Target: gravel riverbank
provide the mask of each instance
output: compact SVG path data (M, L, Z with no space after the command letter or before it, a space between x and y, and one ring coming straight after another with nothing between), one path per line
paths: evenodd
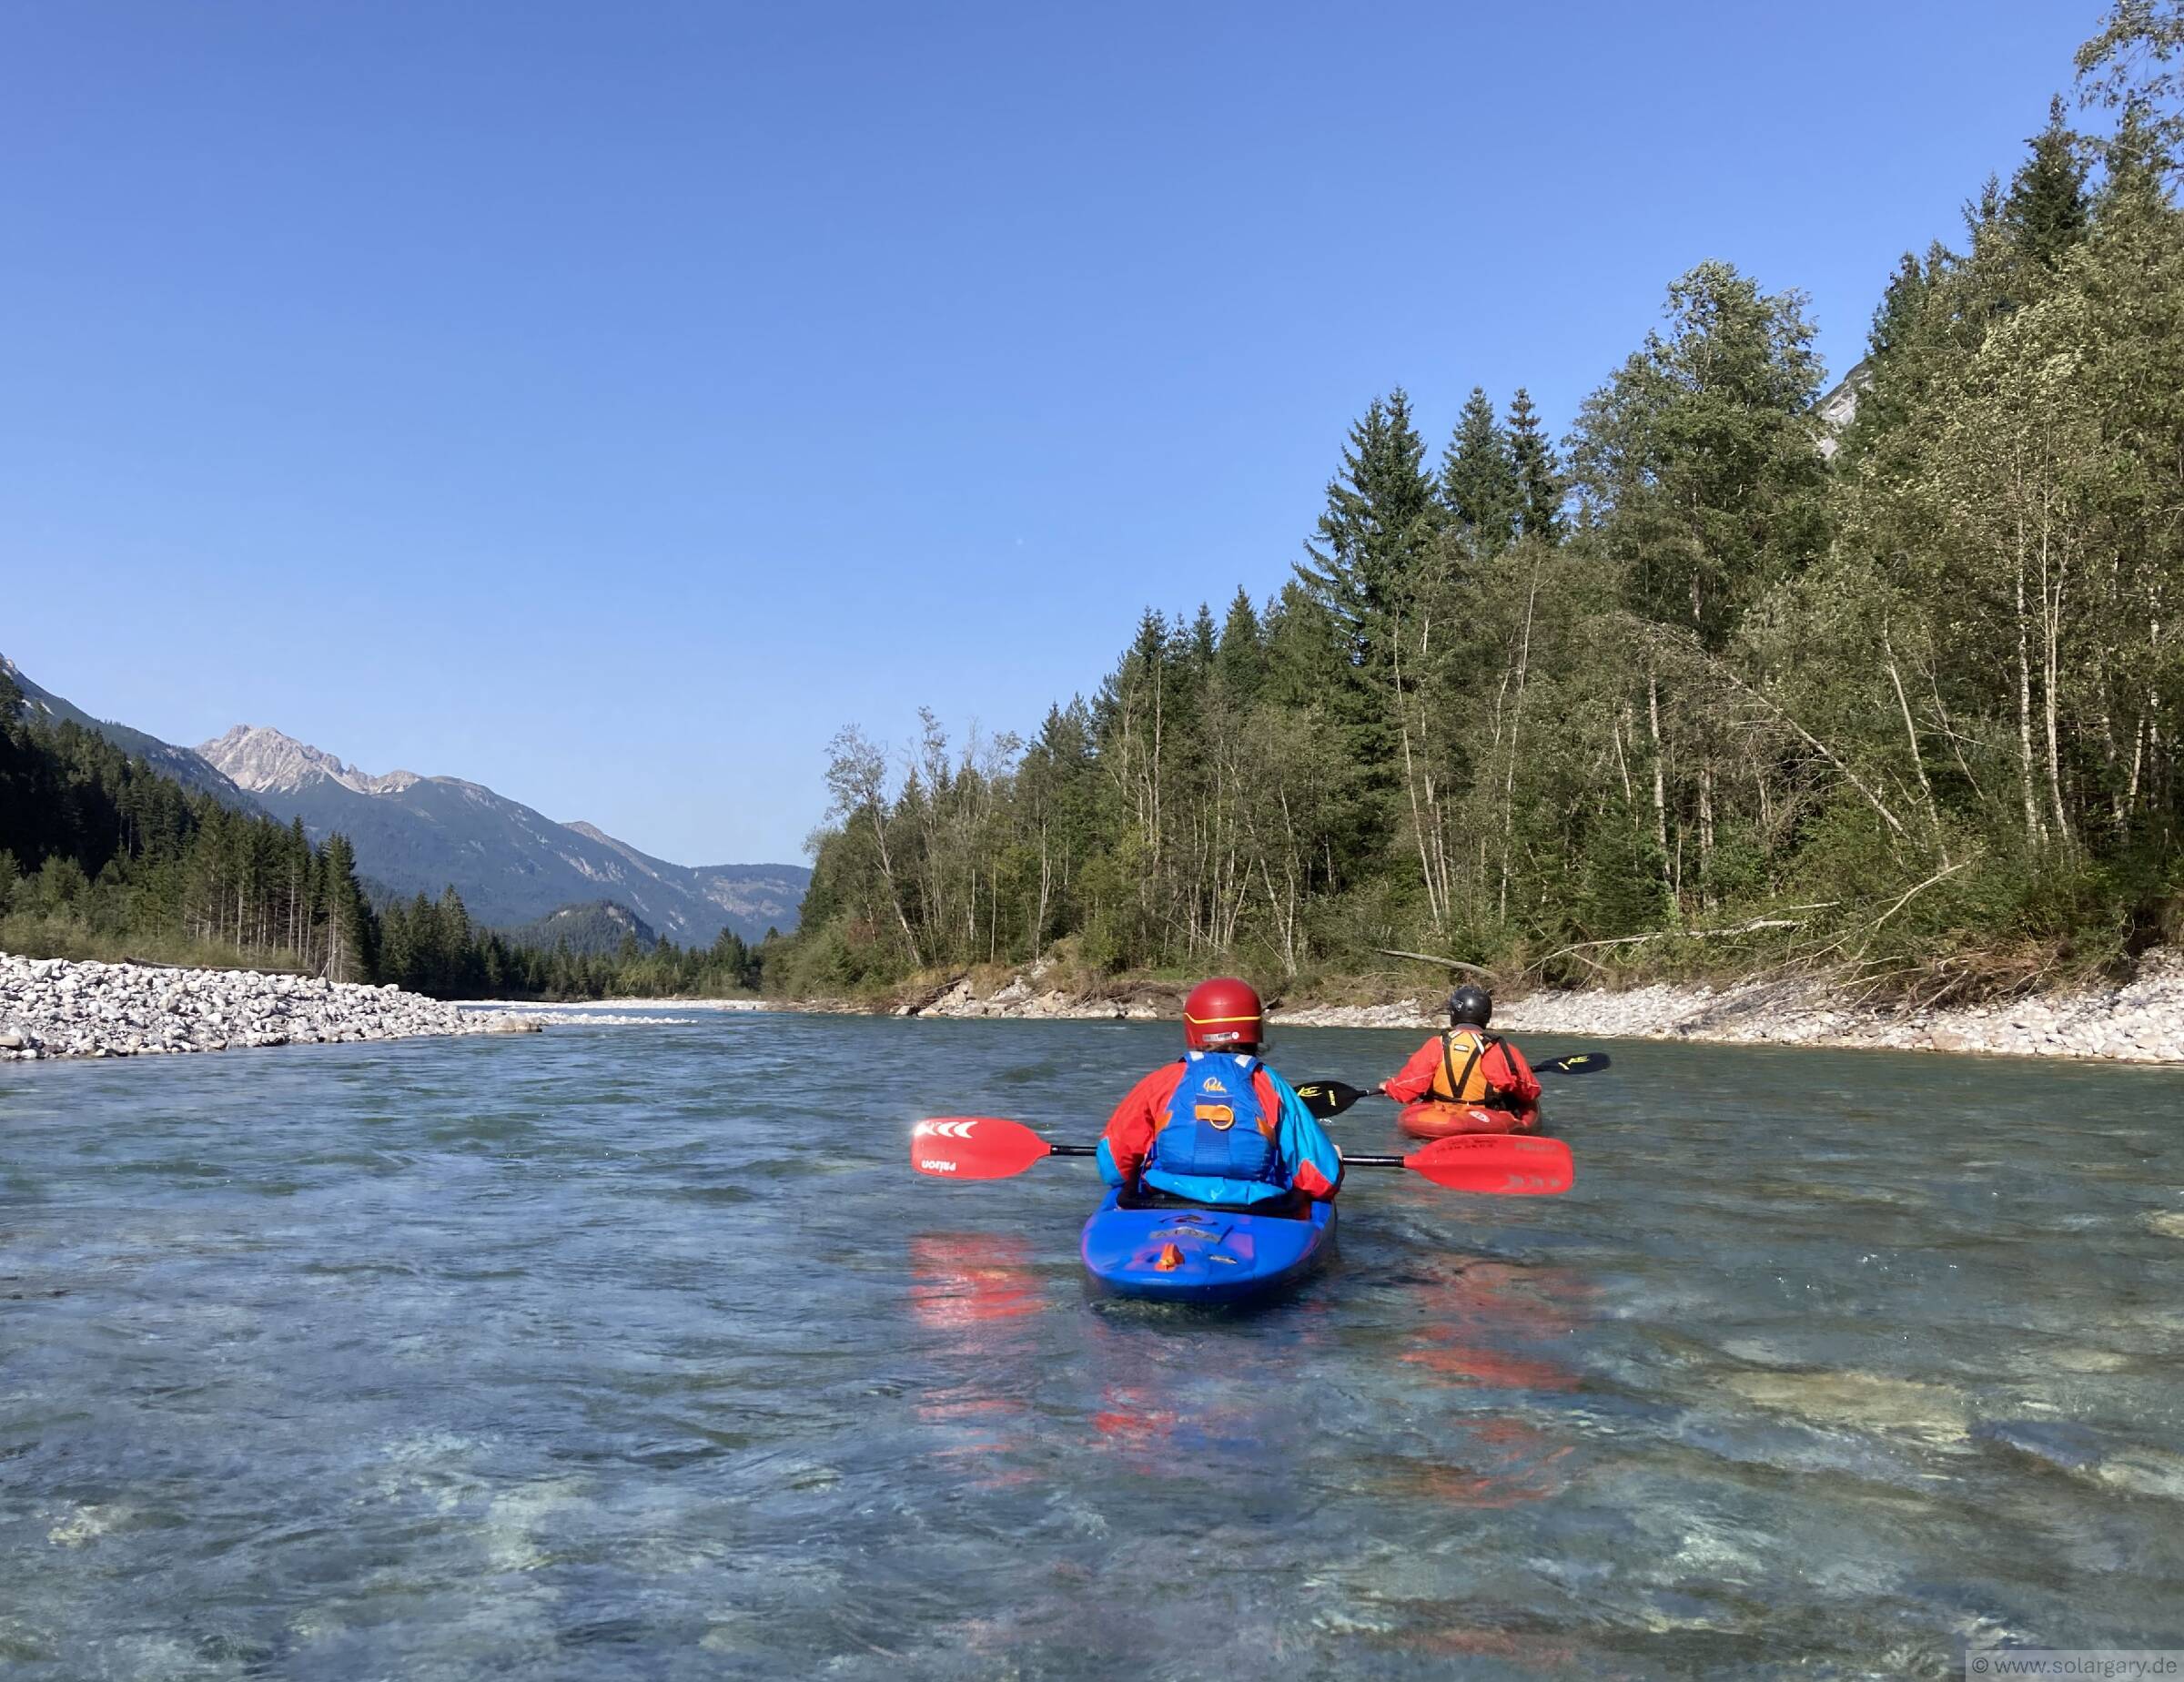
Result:
M1657 985L1623 991L1536 992L1500 1002L1494 1026L1516 1033L1932 1050L2184 1064L2184 953L2163 951L2146 956L2129 982L1973 1007L1912 1012L1856 1008L1805 982L1747 983L1724 987ZM982 996L965 979L925 1004L897 1012L922 1016L1149 1019L1173 1015L1173 1008L1138 999L1082 998L1041 985L1036 968ZM1406 1000L1371 1005L1309 1005L1275 1008L1269 1020L1279 1026L1427 1028L1439 1025L1440 992Z
M339 984L295 975L0 957L0 1060L78 1056L110 1057L465 1034L536 1032L544 1025L651 1026L690 1020L687 1011L854 1008L819 1001L617 1001L551 1007L514 1002L450 1004L387 987ZM1541 992L1501 1001L1495 1025L1514 1033L1931 1050L2184 1064L2184 952L2150 953L2128 982L1984 1006L1911 1013L1857 1008L1804 983L1750 983L1723 987L1658 985L1622 991ZM1051 985L1036 966L983 993L966 978L896 1015L1039 1019L1166 1019L1176 1007L1166 998L1078 997ZM1275 1026L1425 1029L1438 1024L1439 994L1373 1005L1305 1005L1274 1010Z
M537 1031L538 1022L509 1012L480 1013L388 987L339 984L298 975L26 958L0 953L0 1059L171 1054L304 1043L349 1042L474 1033Z

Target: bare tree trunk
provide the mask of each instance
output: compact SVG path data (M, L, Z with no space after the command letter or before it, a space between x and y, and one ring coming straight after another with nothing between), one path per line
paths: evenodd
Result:
M2059 634L2068 565L2068 553L2056 552L2053 541L2054 522L2048 512L2051 491L2043 497L2042 523L2039 546L2043 632L2043 698L2048 787L2058 836L2067 847L2074 841L2072 826L2066 811L2060 782L2058 692L2059 685Z
M903 905L887 842L883 816L876 805L867 807L867 816L874 831L884 878L887 886L891 904L909 947L915 967L923 968L925 962L924 953Z
M2029 628L2026 600L2027 566L2026 552L2027 541L2021 512L2017 523L2016 582L2017 658L2018 686L2018 726L2023 807L2028 839L2037 846L2045 845L2046 837L2037 798L2032 741L2031 674Z
M1400 624L1390 643L1393 660L1394 698L1398 713L1407 795L1410 802L1424 886L1428 893L1430 912L1436 934L1444 927L1443 909L1436 892L1419 796L1409 728L1409 707L1403 690L1400 664Z
M1042 821L1039 827L1039 856L1040 876L1036 910L1031 933L1031 957L1036 959L1044 949L1044 937L1052 887L1052 869L1048 823Z
M1937 721L1960 771L1976 799L1984 804L1984 790L1963 755L1960 740L1940 695L1936 670L1930 664L1927 672L1930 694L1936 709Z
M1714 849L1714 767L1710 757L1703 757L1699 768L1698 809L1699 829L1699 879L1701 902L1710 909L1716 903L1713 887L1713 859ZM1708 744L1705 750L1710 754L1712 745Z
M1653 799L1655 815L1655 833L1664 883L1670 887L1680 907L1680 893L1675 875L1671 869L1665 801L1664 755L1660 722L1658 676L1649 663L1648 676L1649 726L1653 751Z
M1903 824L1875 790L1853 768L1771 696L1739 675L1731 666L1717 663L1715 669L1726 682L1766 708L1783 724L1829 763L1857 791L1899 838L1908 839Z
M1883 627L1885 650L1888 673L1897 699L1916 776L1941 862L1946 866L1950 862L1935 798L1924 765L1917 732L1901 678L1888 625L1885 618Z
M1507 922L1513 831L1513 788L1518 756L1521 750L1521 729L1528 677L1530 636L1533 623L1540 568L1534 561L1521 637L1504 786L1503 816L1498 919Z

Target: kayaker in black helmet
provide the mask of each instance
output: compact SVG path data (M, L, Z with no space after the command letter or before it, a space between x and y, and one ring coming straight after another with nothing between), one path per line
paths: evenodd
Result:
M1540 1083L1521 1051L1502 1038L1486 1031L1493 1011L1491 997L1478 985L1467 984L1456 989L1445 1002L1450 1027L1420 1048L1400 1071L1380 1087L1384 1095L1408 1106L1402 1121L1406 1130L1422 1134L1529 1131L1537 1127Z

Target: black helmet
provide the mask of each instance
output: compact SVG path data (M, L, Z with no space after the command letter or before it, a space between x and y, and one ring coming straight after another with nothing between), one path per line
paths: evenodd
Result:
M1465 985L1451 995L1446 1003L1446 1009L1452 1025L1469 1025L1483 1028L1490 1022L1492 1008L1491 999L1484 989L1475 985Z

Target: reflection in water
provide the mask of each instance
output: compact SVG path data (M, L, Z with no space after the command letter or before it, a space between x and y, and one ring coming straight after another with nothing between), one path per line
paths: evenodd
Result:
M1569 1393L1582 1385L1582 1373L1542 1345L1567 1345L1581 1323L1588 1289L1572 1271L1551 1266L1525 1266L1488 1259L1451 1259L1413 1287L1421 1318L1414 1346L1398 1357L1436 1387L1506 1393L1491 1413L1453 1413L1435 1424L1436 1458L1408 1464L1395 1480L1405 1491L1446 1505L1485 1510L1504 1508L1556 1495L1568 1484L1573 1445L1521 1415L1526 1393Z
M1023 1368L1029 1332L1026 1322L1042 1306L1029 1241L1016 1236L964 1232L925 1232L908 1239L909 1295L912 1314L918 1323L935 1332L944 1376L925 1389L915 1409L917 1417L942 1440L930 1455L955 1469L968 1487L992 1491L1024 1484L1036 1475L1031 1468L1006 1463L1029 1443L1027 1401L996 1389Z
M922 1324L937 1331L963 1333L988 1322L1011 1321L1036 1312L1040 1306L1030 1244L1021 1237L976 1233L926 1233L913 1235L908 1241L911 1312ZM976 1345L975 1336L963 1339L966 1348Z
M1172 1405L1163 1405L1171 1393L1148 1385L1127 1385L1110 1382L1102 1386L1099 1404L1088 1416L1106 1450L1138 1471L1156 1473L1161 1464L1161 1454L1174 1440L1178 1416Z
M1477 1509L1505 1508L1562 1493L1570 1481L1570 1471L1562 1464L1573 1454L1573 1444L1559 1442L1540 1428L1516 1419L1482 1419L1452 1423L1442 1443L1443 1462L1415 1466L1403 1474L1407 1491L1445 1505Z
M1482 1259L1462 1262L1417 1288L1420 1347L1406 1351L1400 1358L1451 1384L1498 1389L1569 1391L1582 1383L1582 1373L1540 1346L1570 1341L1583 1311L1586 1287L1569 1269L1522 1266Z

